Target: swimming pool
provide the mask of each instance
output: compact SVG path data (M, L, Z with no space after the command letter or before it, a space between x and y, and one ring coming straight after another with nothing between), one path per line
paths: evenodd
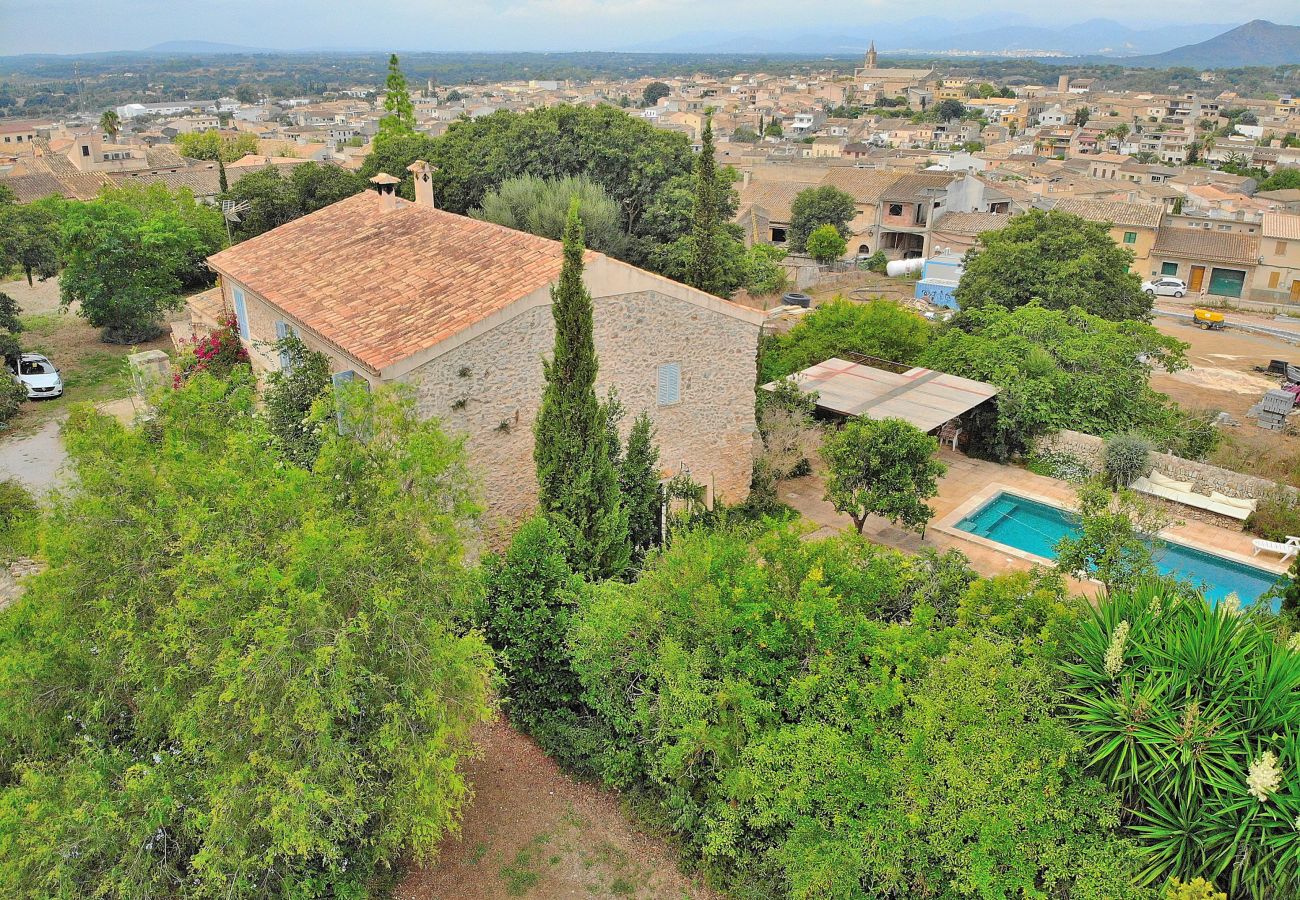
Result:
M1056 558L1055 547L1061 538L1076 533L1079 523L1077 515L1057 507L1005 492L1000 492L955 525L959 530L1051 560ZM1208 600L1215 602L1235 592L1244 605L1252 604L1282 577L1272 572L1173 542L1165 542L1152 554L1158 571L1202 587ZM1274 599L1271 604L1276 611L1280 605L1280 600Z

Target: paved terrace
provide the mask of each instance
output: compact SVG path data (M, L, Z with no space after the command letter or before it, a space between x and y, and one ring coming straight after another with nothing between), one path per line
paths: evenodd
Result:
M973 459L946 448L938 456L949 468L939 483L939 494L930 501L936 513L923 538L874 516L869 518L863 532L871 541L913 554L927 547L941 552L952 547L966 554L977 571L986 576L1027 570L1041 561L1008 547L955 530L954 524L1004 488L1027 497L1071 508L1075 506L1075 491L1067 482L1034 474L1022 468ZM1252 558L1252 534L1187 519L1162 531L1167 538L1284 575L1288 568L1276 555L1264 554ZM849 517L836 512L824 498L823 478L815 474L782 483L778 496L816 526L813 537L826 537L854 527ZM1070 579L1071 587L1092 597L1100 590L1100 584Z

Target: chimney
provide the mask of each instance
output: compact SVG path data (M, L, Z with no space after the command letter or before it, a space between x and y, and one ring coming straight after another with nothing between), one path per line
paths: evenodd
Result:
M432 175L437 169L425 161L417 160L406 168L413 176L416 205L431 208L436 208L433 194Z
M382 171L369 180L375 187L377 193L382 199L382 205L385 210L395 210L398 206L398 197L395 189L401 180Z
M747 169L742 172L742 188L746 188L749 186L751 178L751 170Z

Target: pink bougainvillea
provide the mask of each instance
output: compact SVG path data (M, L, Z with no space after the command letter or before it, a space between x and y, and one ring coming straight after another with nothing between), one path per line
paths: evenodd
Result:
M219 377L227 377L237 364L248 363L248 354L240 340L236 318L232 316L221 321L218 328L206 335L196 337L182 349L173 378L173 387L178 388L194 373L204 371Z

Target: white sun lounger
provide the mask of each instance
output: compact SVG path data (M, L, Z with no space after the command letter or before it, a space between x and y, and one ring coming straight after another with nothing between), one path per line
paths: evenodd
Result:
M1280 554L1284 561L1300 553L1300 537L1288 535L1286 542L1279 542L1262 539L1254 539L1252 543L1254 548L1253 556L1262 551L1267 551Z

